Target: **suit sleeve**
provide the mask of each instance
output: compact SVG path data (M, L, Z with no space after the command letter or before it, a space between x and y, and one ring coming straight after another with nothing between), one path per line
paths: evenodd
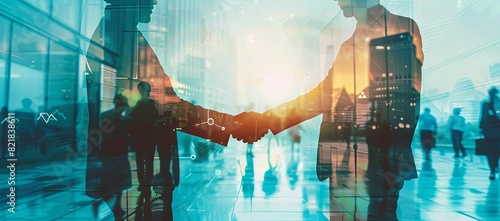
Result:
M416 53L416 57L421 63L423 66L424 60L424 56L422 39L419 28L417 24L414 20L411 19L411 32L413 40L413 44L415 45Z
M153 99L159 103L167 103L171 106L168 108L173 108L174 117L179 121L179 130L192 135L200 137L221 145L227 146L229 140L232 123L232 115L227 114L204 108L200 106L194 105L184 100L178 96L174 90L172 82L170 78L165 72L163 67L158 60L153 50L147 42L144 40L142 41L150 52L146 53L153 55L150 59L147 60L148 67L145 74L154 76L154 81L150 80L152 88L152 92L157 91L165 91L165 93L157 93ZM148 76L144 76L144 79L151 78ZM164 110L159 111L163 112Z
M333 81L333 66L329 71L327 77L317 86L309 92L296 98L293 100L280 105L263 113L267 117L270 119L270 129L274 135L284 130L321 114L331 109Z
M333 100L339 91L334 91L334 88L348 88L352 89L353 82L349 80L354 72L353 67L353 60L354 56L353 45L354 39L352 36L342 44L336 57L334 62L328 72L326 77L313 89L309 92L296 98L289 102L285 103L263 113L270 119L270 128L274 135L284 130L297 124L322 114L327 114L322 117L326 118L330 117L329 113L332 113L332 108L334 108ZM324 121L329 121L332 119L324 119Z
M231 115L204 108L200 106L192 104L186 101L181 99L179 103L177 104L176 117L180 122L180 127L183 132L200 137L221 145L227 146L230 136L230 131L232 131L233 120L233 116Z

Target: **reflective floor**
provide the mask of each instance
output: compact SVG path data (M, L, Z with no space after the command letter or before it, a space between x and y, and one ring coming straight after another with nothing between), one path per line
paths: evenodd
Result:
M241 144L224 148L222 153L211 155L206 160L194 159L188 156L181 158L181 184L174 192L174 220L210 221L237 220L366 220L367 215L368 197L362 181L367 164L366 147L361 144L357 153L358 161L354 162L354 151L346 149L345 143L322 143L331 148L336 174L332 181L333 198L329 199L329 180L320 183L316 177L316 159L317 149L313 142L303 141L298 149L292 154L289 140L278 144L276 140L264 140L253 146L253 156L245 153L248 146ZM433 150L432 161L424 162L419 147L413 150L419 174L419 179L406 181L400 195L397 214L399 220L500 220L500 182L498 178L494 181L488 181L489 171L485 157L474 156L471 152L466 158L454 159L451 147L441 146ZM87 197L84 191L85 167L84 161L75 161L70 165L59 162L19 162L16 171L16 214L7 212L8 204L1 203L0 220L113 220L112 215L107 206L98 200ZM129 220L134 220L134 215L138 193L135 186L123 194L122 206L129 214ZM161 201L158 199L153 202L153 216L161 207ZM136 167L131 154L130 160L134 176ZM2 183L1 194L5 196L9 192ZM5 175L6 169L2 167L1 172ZM135 177L132 184L137 185ZM157 164L154 173L158 173Z

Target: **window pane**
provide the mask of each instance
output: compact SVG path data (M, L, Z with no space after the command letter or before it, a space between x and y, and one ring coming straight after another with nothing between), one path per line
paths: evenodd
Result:
M54 0L52 12L53 18L69 26L75 30L79 30L80 18L80 13L81 1L79 0L70 0L72 1L64 0Z
M8 54L9 39L10 33L10 25L6 20L0 19L0 95L1 93L0 100L0 107L2 107L6 106L6 97L5 95L7 94L6 89L6 82L7 77L6 70L6 61Z
M48 100L47 101L47 111L50 113L58 112L63 115L55 116L58 119L57 126L67 128L72 128L74 123L73 119L75 119L75 107L78 78L78 60L79 58L78 53L60 45L51 40L49 62L50 60L47 93Z
M45 88L47 57L47 39L28 30L23 27L15 25L13 30L11 70L9 93L9 110L23 109L30 110L37 110L39 106L44 106ZM32 104L28 106L23 106L20 102L24 99L29 99Z
M110 67L105 65L102 65L101 76L102 77L101 82L101 112L103 112L113 108L113 99L116 93L116 69Z
M0 158L4 158L7 153L7 145L6 147L7 139L7 124L3 123L3 121L7 115L6 98L7 94L6 87L7 78L6 69L6 60L8 55L8 51L10 31L10 24L6 20L0 19L0 122L3 124L0 124L0 141L1 153Z

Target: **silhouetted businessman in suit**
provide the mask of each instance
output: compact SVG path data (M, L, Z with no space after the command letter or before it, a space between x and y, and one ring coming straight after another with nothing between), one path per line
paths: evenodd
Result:
M178 97L174 90L169 77L165 72L153 50L146 39L137 27L138 23L150 23L154 5L158 4L156 0L104 0L107 4L104 15L92 36L86 57L87 61L86 83L88 100L89 122L88 126L87 173L86 194L97 199L101 197L99 187L95 185L99 173L90 166L95 164L98 148L97 142L104 132L99 129L99 117L101 109L102 88L107 87L110 81L115 88L116 92L129 91L136 93L135 88L140 80L150 84L149 92L150 96L147 100L139 102L138 106L153 106L153 102L160 114L166 109L171 109L175 119L184 123L178 127L183 132L206 139L218 144L227 145L231 132L234 128L240 126L234 121L241 121L247 116L240 116L236 118L230 115L196 106ZM155 141L146 139L143 143L137 145L142 145L149 157ZM150 183L150 173L147 169L141 179L143 186ZM156 133L150 131L146 132L142 131L144 138ZM143 161L146 167L151 167L151 161ZM139 122L149 122L153 119L144 119ZM149 118L148 114L142 117ZM175 185L179 184L175 180Z
M396 210L399 191L402 187L405 180L417 178L415 164L410 146L416 124L416 117L419 111L421 80L421 68L424 58L420 33L418 26L412 19L392 14L376 0L342 0L338 1L345 17L354 17L357 22L353 36L343 43L333 65L325 79L315 88L308 93L261 114L247 112L248 118L242 125L254 126L246 131L238 130L232 133L236 138L245 141L251 141L270 130L276 134L292 126L321 114L331 112L334 108L332 100L334 88L345 88L349 94L357 94L367 88L381 94L377 97L370 97L375 112L380 113L382 117L382 127L378 129L378 133L386 133L376 138L377 149L383 149L383 155L379 156L380 160L373 173L367 174L365 182L370 198L368 220L397 220ZM333 177L330 147L321 144L318 148L317 167L317 174L320 181ZM411 40L411 46L408 50L398 51L397 47L389 49L386 44L398 37ZM325 133L330 125L329 119L322 120L319 143L323 142L322 138L330 136ZM394 125L393 118L402 113L409 115L405 118L405 123ZM401 76L397 69L392 69L395 65L411 71L411 75ZM405 95L404 102L397 103L392 100L391 95ZM370 43L384 42L376 48L371 48ZM382 55L372 57L375 50L381 50ZM402 63L396 58L406 58L408 63ZM404 83L396 89L394 81ZM331 211L332 219L335 219L335 213ZM393 55L394 51L405 54ZM336 184L330 183L332 188ZM291 112L296 109L296 113Z

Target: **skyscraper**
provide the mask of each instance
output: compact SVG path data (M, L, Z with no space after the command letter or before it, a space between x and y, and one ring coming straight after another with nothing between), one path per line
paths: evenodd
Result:
M420 88L421 81L420 70L420 65L415 55L415 47L412 41L412 37L410 33L402 33L381 38L373 39L370 42L370 69L371 73L370 82L370 98L372 105L372 111L376 113L381 113L382 121L388 121L393 129L410 129L414 123L419 112L418 101L420 94L415 88Z
M196 101L197 104L222 111L234 111L233 107L236 102L236 86L235 49L235 42L227 27L221 1L178 0L168 1L168 19L167 64L167 70L174 80L181 86L177 92L184 99L191 101Z

